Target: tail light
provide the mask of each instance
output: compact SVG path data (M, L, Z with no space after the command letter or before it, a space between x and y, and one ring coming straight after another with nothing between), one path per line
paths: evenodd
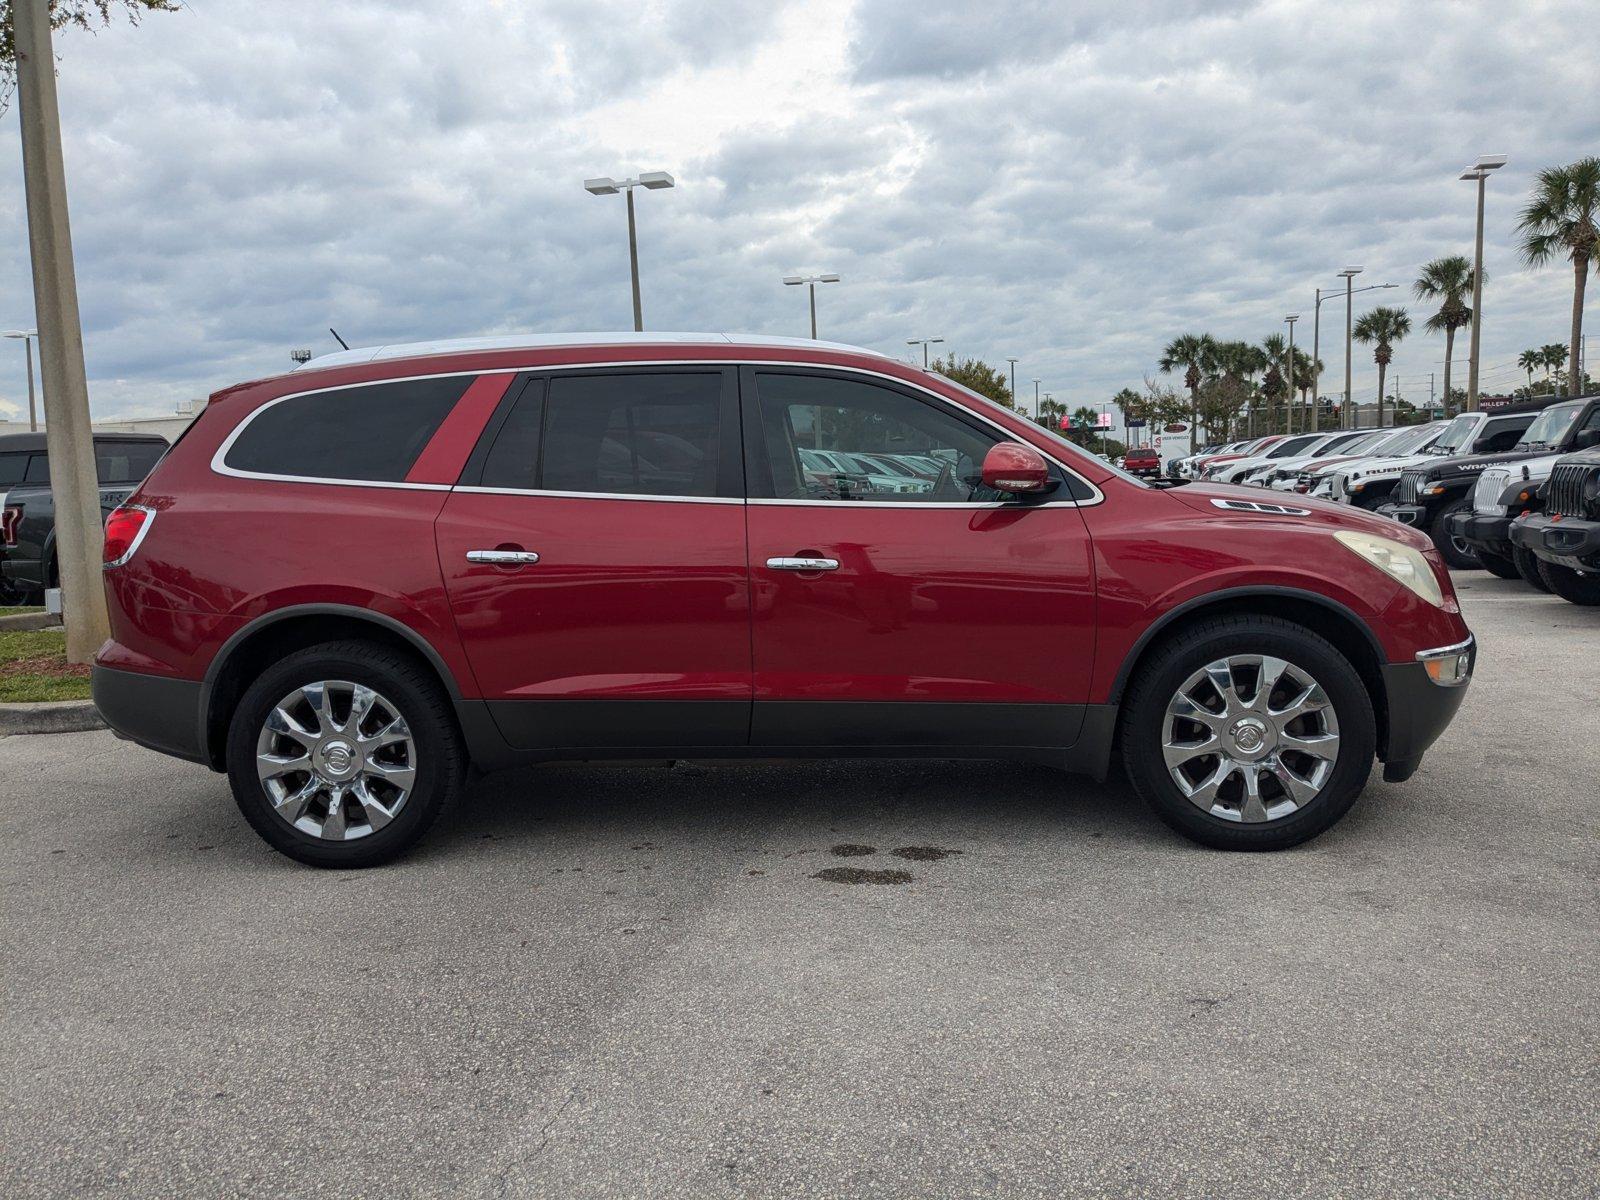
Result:
M125 505L114 509L106 520L103 553L103 567L110 568L121 566L130 560L153 524L156 515L155 510L139 506Z
M9 547L15 546L18 528L22 512L22 507L13 505L0 510L0 542Z

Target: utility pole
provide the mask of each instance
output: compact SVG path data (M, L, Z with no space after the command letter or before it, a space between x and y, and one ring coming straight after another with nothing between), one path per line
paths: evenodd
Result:
M32 342L37 336L37 330L12 330L0 335L8 339L24 340L25 346L26 373L30 432L37 432L37 407L34 375Z
M1294 394L1295 392L1294 327L1299 318L1299 314L1290 314L1283 318L1288 327L1286 384L1287 388L1286 401L1285 434L1293 433Z
M1357 266L1346 268L1338 274L1346 279L1346 291L1347 309L1345 351L1345 380L1343 406L1343 424L1345 428L1358 428L1352 403L1352 368L1353 364L1352 349L1353 317L1353 277L1364 269Z
M45 410L68 663L87 664L110 633L100 565L103 531L68 214L48 0L13 0L11 6L17 63L17 89L32 270Z
M1013 405L1018 404L1016 389L1016 365L1019 360L1017 357L1009 357L1005 360L1010 364L1010 392Z
M1506 155L1485 155L1460 175L1460 180L1477 182L1476 231L1473 279L1473 307L1471 325L1468 392L1465 411L1474 412L1479 410L1479 355L1482 312L1483 240L1484 230L1485 186L1490 173L1506 164Z
M1035 387L1035 397L1034 418L1037 424L1040 419L1040 393L1039 391L1041 380L1036 378L1032 380Z

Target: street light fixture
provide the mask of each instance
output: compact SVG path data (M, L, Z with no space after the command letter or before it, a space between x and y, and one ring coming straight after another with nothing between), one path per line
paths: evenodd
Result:
M923 364L925 370L929 365L929 356L928 349L931 344L940 344L945 340L941 337L931 337L933 338L915 339L908 339L906 345L921 345L923 352Z
M1479 406L1478 386L1480 333L1482 314L1483 234L1484 226L1485 184L1490 173L1504 166L1508 160L1506 155L1483 155L1460 175L1460 179L1477 182L1477 211L1473 287L1473 305L1469 360L1469 377L1466 411L1477 411ZM1445 399L1447 408L1449 400L1448 394Z
M1315 367L1320 355L1320 304L1340 293L1331 289L1326 292L1318 288L1315 295L1314 314L1314 331L1311 408L1314 416L1320 408L1320 374ZM1393 283L1385 283L1377 285L1370 285L1361 289L1353 289L1351 295L1370 290L1394 289L1400 285ZM1313 429L1317 422L1312 421Z
M663 171L643 172L639 177L619 180L603 177L587 179L584 183L585 190L596 196L612 195L622 191L626 193L634 326L636 332L643 331L633 191L637 186L651 190L667 189L676 186L672 175Z
M24 340L25 346L25 353L27 368L27 383L30 431L37 432L37 416L34 379L32 342L37 336L37 330L10 330L3 333L4 338Z
M818 275L804 276L796 275L783 277L783 283L787 286L798 286L803 284L809 286L811 337L815 341L818 336L817 329L815 288L817 283L835 283L840 281L841 277L838 273L823 273Z
M1364 270L1359 266L1344 268L1338 275L1346 280L1347 319L1346 324L1345 355L1345 376L1343 416L1345 427L1354 429L1354 412L1352 406L1352 373L1353 277Z
M303 365L312 359L312 352L308 349L296 349L291 352L291 360L300 365Z

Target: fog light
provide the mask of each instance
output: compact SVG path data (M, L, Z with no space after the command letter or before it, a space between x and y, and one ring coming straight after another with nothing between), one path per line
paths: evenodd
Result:
M1435 683L1446 686L1455 686L1467 682L1470 676L1470 654L1466 652L1425 660L1425 667L1430 677Z

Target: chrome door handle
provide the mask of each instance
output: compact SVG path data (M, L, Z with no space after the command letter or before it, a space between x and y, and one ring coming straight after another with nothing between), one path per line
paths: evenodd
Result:
M803 571L831 571L839 568L839 561L833 558L811 557L771 557L766 560L767 567L776 570Z
M520 550L468 550L465 556L468 562L502 565L532 565L540 562L540 556L536 552Z

